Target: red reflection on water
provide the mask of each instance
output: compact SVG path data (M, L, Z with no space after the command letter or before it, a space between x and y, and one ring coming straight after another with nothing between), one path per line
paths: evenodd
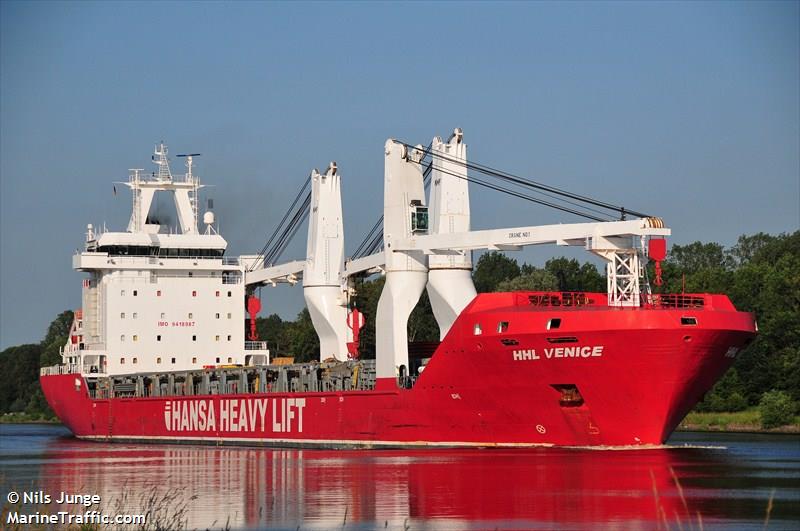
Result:
M683 462L679 451L663 449L628 451L565 450L560 449L508 450L315 451L201 447L108 445L61 439L47 450L41 479L49 492L70 491L101 495L107 505L127 491L130 502L155 489L185 488L184 495L197 497L188 501L189 527L223 525L228 517L233 527L294 526L304 523L341 525L347 510L347 522L395 522L442 519L441 523L483 524L495 527L557 524L561 526L628 521L656 524L694 521L697 515L690 500L685 508L671 471Z

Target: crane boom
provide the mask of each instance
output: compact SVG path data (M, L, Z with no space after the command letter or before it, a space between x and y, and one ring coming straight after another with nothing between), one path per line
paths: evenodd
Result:
M639 236L668 236L671 232L659 218L644 218L635 220L625 221L546 225L436 234L417 235L393 241L387 237L387 246L392 252L411 251L422 251L429 255L446 254L453 250L496 249L505 250L521 248L522 246L548 244L586 246L588 250L615 248L620 248L617 244L607 247L609 238L617 238Z

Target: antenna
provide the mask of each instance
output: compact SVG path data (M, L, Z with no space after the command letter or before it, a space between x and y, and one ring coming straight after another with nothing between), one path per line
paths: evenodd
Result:
M168 162L167 154L168 152L167 147L162 140L156 148L152 157L152 161L159 166L158 171L158 179L162 181L167 180L172 180L172 177Z
M187 168L186 181L190 183L192 176L193 178L192 171L193 157L201 156L201 153L192 153L188 154L179 154L175 156L181 158L186 158L186 164Z

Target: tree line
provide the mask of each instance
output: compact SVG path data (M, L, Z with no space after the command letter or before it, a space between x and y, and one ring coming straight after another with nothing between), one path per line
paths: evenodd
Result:
M735 363L696 409L702 411L737 411L759 403L768 391L768 400L779 401L794 412L800 400L800 230L790 234L771 235L762 233L742 237L729 249L718 243L695 243L672 246L662 266L664 285L659 288L662 293L727 293L738 309L756 313L759 330L756 340L738 355ZM594 264L562 257L548 260L543 267L522 263L500 252L488 252L476 261L473 278L477 292L525 290L605 292L607 279ZM0 413L12 412L44 417L52 416L38 385L38 368L60 362L59 349L67 340L73 312L65 311L52 322L40 343L10 347L0 353ZM276 314L256 319L260 338L267 341L273 357L282 356L294 357L297 362L310 361L318 357L319 344L308 310L304 308L293 321L284 320ZM362 358L375 358L375 319L383 278L359 282L354 303L367 319L360 338ZM427 294L423 293L419 303L408 320L409 341L438 341L438 330ZM648 278L654 278L653 263L648 265Z

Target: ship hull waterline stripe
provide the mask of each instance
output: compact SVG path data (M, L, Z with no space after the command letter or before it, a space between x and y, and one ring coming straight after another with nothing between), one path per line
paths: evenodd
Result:
M190 436L108 435L76 435L80 439L102 441L111 439L125 442L146 441L162 441L170 443L199 443L212 444L229 443L238 445L277 446L282 445L300 447L371 447L375 446L390 447L555 447L553 443L508 443L486 442L469 442L455 441L451 442L411 441L374 441L323 439L293 439L271 438L204 437Z
M79 440L104 441L114 440L120 442L132 443L150 441L160 441L170 444L199 444L220 446L227 443L233 446L239 446L287 448L317 448L321 449L338 448L359 448L363 449L376 448L424 448L428 447L443 448L556 448L590 450L648 450L669 448L669 446L649 444L613 446L559 445L551 443L522 443L474 442L454 441L450 442L412 441L373 441L322 439L286 439L217 437L174 436L78 435Z

